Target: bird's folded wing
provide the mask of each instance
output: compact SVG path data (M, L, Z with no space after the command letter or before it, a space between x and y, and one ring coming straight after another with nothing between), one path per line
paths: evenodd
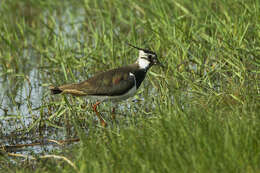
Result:
M80 90L81 91L88 94L87 95L111 96L116 96L121 95L125 93L131 89L135 84L135 76L131 74L129 70L123 70L115 69L102 73L101 73L79 84L78 83Z

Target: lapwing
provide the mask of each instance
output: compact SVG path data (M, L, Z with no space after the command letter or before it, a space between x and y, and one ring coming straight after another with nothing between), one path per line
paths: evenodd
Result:
M93 105L93 109L99 119L102 126L105 127L106 123L97 110L97 106L101 103L106 101L110 101L115 102L122 100L127 99L135 94L138 89L145 78L147 71L154 65L159 65L163 67L159 61L156 53L150 50L137 47L127 43L130 46L139 50L139 55L136 61L132 64L103 72L97 74L83 82L63 85L54 87L55 86L50 86L50 91L51 89L52 94L70 94L76 96L85 96L90 99L95 99L97 102Z

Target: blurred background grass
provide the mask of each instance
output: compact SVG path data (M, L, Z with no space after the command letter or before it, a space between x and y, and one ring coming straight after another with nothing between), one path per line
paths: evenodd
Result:
M78 172L260 172L260 75L260 2L256 0L203 0L199 1L183 0L167 0L135 1L105 0L95 1L81 0L77 1L29 0L1 0L0 5L0 90L1 146L42 141L48 139L61 140L80 138L80 143L62 147L44 146L15 151L14 153L30 154L34 155L55 154L64 156L74 163ZM51 96L47 86L85 80L97 72L132 63L137 58L137 51L127 47L124 42L129 42L140 47L149 48L156 52L166 68L165 70L153 66L136 97L119 104L115 121L111 120L111 104L103 104L98 108L110 126L105 129L98 126L91 108L91 103L82 98ZM8 157L3 149L0 159L2 170L22 172L69 172L76 171L65 160L41 159L34 161L16 157Z

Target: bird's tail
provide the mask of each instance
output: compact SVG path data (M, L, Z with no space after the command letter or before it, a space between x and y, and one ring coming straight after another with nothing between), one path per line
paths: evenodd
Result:
M58 87L50 86L49 89L50 89L52 94L58 94L62 93L62 90L58 88L60 87Z

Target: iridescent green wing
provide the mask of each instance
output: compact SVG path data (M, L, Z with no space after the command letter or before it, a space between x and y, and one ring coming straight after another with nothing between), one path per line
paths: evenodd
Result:
M135 84L135 76L130 72L132 68L123 67L121 68L115 69L98 74L95 76L79 84L79 89L88 95L112 96L115 96L124 94L125 93L131 89Z

